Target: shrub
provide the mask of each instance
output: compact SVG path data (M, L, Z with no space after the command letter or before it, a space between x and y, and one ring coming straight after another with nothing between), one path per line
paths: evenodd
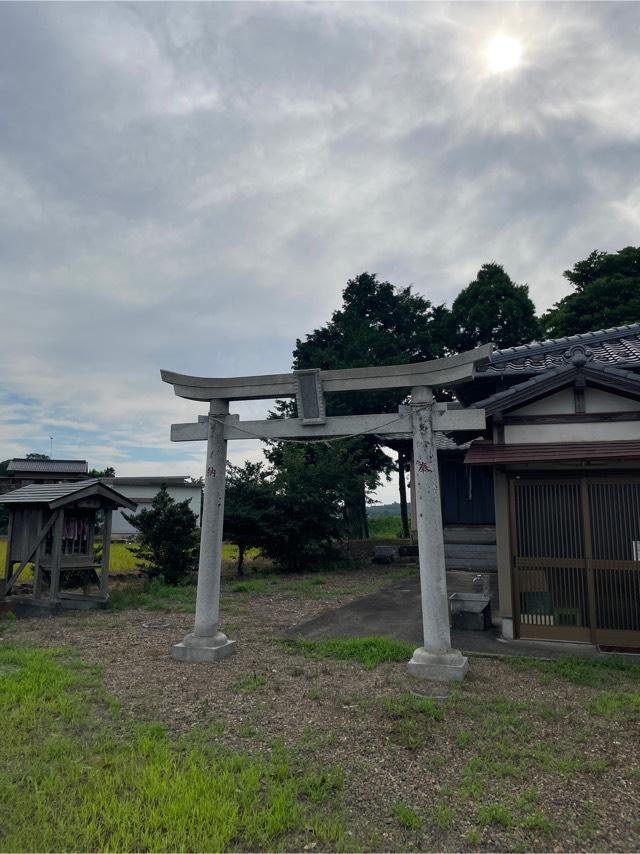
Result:
M164 483L153 500L151 508L134 515L122 515L138 532L134 545L127 547L140 560L149 562L145 570L151 576L161 575L167 584L176 585L196 569L198 540L197 517L190 509L188 500L181 502L173 501Z

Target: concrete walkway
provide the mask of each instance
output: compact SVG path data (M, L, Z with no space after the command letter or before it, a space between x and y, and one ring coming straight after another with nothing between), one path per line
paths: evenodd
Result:
M291 637L303 637L309 639L379 636L402 640L420 647L422 643L422 617L418 575L396 582L380 591L363 597L339 608L327 611L312 620L294 627L287 633ZM566 655L593 657L600 655L598 648L592 645L541 641L506 641L501 638L498 626L489 631L452 631L452 646L468 654L495 656L528 656L542 658L556 658ZM474 592L473 581L474 573L459 571L447 572L448 592ZM498 613L496 574L491 574L491 597L493 615Z

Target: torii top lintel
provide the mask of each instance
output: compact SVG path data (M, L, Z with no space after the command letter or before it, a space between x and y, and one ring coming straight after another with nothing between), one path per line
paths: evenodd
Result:
M441 387L470 380L476 367L486 363L493 349L493 344L485 344L473 350L440 359L408 364L347 369L302 371L284 374L222 378L197 377L161 370L162 380L173 385L176 395L190 400L248 400L294 397L298 394L300 374L316 374L324 392L368 390L424 386Z

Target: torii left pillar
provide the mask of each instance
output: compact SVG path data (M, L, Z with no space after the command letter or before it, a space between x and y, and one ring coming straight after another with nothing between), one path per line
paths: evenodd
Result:
M226 657L235 651L235 642L218 630L220 581L222 550L227 442L224 436L224 423L229 411L229 403L225 400L215 399L210 402L207 443L207 461L205 477L203 509L201 520L201 541L194 631L173 647L173 656L181 661L196 662L216 661Z
M423 628L423 646L416 649L408 665L409 673L419 679L439 681L461 681L468 670L468 660L459 651L451 647L448 606L446 571L438 468L437 451L434 439L433 418L434 401L431 387L414 387L411 394L415 496L418 536Z

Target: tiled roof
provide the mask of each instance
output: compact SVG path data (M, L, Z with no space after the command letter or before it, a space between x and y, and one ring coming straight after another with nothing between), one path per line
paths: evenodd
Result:
M31 484L0 496L0 504L9 505L45 505L52 509L74 501L76 497L81 498L97 495L101 496L120 506L135 510L135 502L119 493L114 489L100 480L93 479L72 483Z
M79 482L71 483L37 484L31 484L5 494L0 499L2 503L48 503L57 499L66 497L74 493L85 489L93 485L98 482L94 480L84 480Z
M61 460L51 459L45 460L16 458L8 462L7 470L15 472L30 472L63 473L86 474L88 469L87 461L81 460Z
M472 465L551 462L558 463L580 460L600 461L629 459L640 460L640 440L542 443L512 444L495 444L491 441L481 440L472 443L465 456L465 463Z
M168 487L189 487L200 488L201 484L189 476L124 476L120 477L104 478L104 482L115 487L126 486L145 486L158 487L158 489L164 484Z
M434 437L434 443L438 451L459 451L466 450L469 446L469 441L462 441L459 443L449 436L440 431L435 431L433 435Z
M583 365L574 363L565 363L558 367L552 367L543 373L535 374L528 378L522 377L523 381L500 390L484 399L472 402L469 407L485 410L487 416L523 403L540 395L560 387L576 375L578 368L582 368L583 375L592 382L605 383L612 388L622 389L636 395L640 394L640 375L631 371L594 361L588 362Z
M536 373L572 364L592 362L601 366L632 367L640 367L640 323L630 325L543 341L495 351L491 354L489 363L477 370L477 375L524 374Z

